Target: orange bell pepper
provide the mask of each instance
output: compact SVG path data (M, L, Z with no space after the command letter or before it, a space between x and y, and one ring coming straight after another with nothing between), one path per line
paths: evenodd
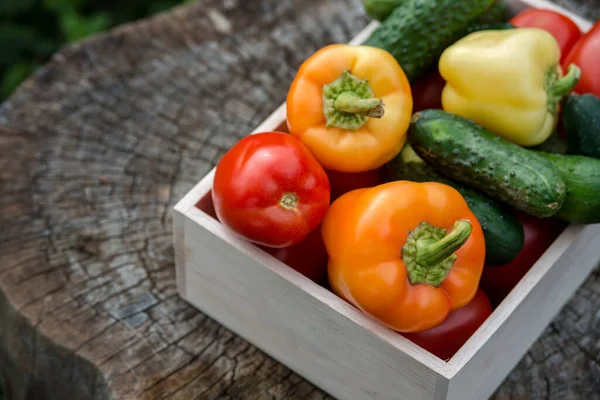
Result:
M322 235L329 256L328 273L331 286L335 293L393 330L400 332L415 332L427 330L441 324L451 311L469 303L477 292L485 258L485 246L482 227L460 193L450 186L434 182L419 183L408 181L396 181L369 188L359 189L346 193L333 202L323 222Z
M286 101L288 129L290 133L299 137L309 148L321 164L327 169L345 172L362 172L378 168L398 154L405 142L413 105L411 89L405 74L398 62L387 51L373 47L337 44L324 47L315 53L301 65L290 87Z

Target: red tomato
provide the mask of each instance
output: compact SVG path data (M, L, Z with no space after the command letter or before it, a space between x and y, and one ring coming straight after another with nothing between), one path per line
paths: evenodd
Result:
M321 234L321 224L317 228L310 232L304 240L297 244L288 247L276 248L256 245L279 260L317 283L326 285L328 255ZM218 220L214 207L211 194L209 193L197 202L196 207L202 210L212 217Z
M212 194L216 213L222 224L250 242L270 247L286 247L299 243L320 224L328 209L330 201L330 184L327 175L322 167L306 146L296 137L282 132L265 132L247 136L242 139L229 150L218 163L215 173Z
M436 69L426 74L411 85L411 89L413 97L413 112L428 109L442 109L441 95L446 81L442 78L437 69Z
M562 63L563 69L567 70L569 64L573 63L579 67L581 71L581 77L578 84L573 91L580 94L589 93L593 93L600 98L600 70L598 66L600 63L600 21L597 21L590 31L589 31L578 40Z
M544 9L528 8L515 16L508 22L517 27L533 27L545 30L554 36L561 50L561 60L564 60L568 53L582 35L582 33L576 23L566 16L553 10Z
M524 213L517 213L518 218L524 229L524 246L520 253L508 264L500 266L485 266L482 276L480 286L486 293L495 307L499 304L529 270L565 228L566 224L561 221L550 218L539 219Z
M325 282L327 275L328 254L321 236L321 227L320 225L310 233L301 243L287 247L281 248L272 248L259 246L268 253L318 284Z
M357 189L377 186L382 183L382 168L376 168L378 169L355 173L349 173L331 170L326 170L331 184L331 199L332 201L344 194L350 191Z
M480 288L471 302L466 305L451 312L443 323L426 331L410 333L403 333L402 335L416 344L443 360L447 360L451 358L475 332L491 314L493 310L490 301L483 291Z

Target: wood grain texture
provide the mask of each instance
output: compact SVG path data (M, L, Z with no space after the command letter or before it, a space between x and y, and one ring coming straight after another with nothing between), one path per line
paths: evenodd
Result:
M582 16L591 21L595 21L600 20L600 0L551 0L551 2L556 4L577 14Z
M208 399L324 399L327 395L181 300L176 292L171 229L172 207L215 163L227 148L254 128L282 102L297 67L308 55L327 43L348 41L368 23L358 0L280 0L201 0L172 12L66 47L0 107L0 372L7 383L5 390L11 399L131 399L135 398ZM496 399L595 399L600 391L600 273L595 271L497 392ZM591 19L597 12L597 1L595 9L582 14Z

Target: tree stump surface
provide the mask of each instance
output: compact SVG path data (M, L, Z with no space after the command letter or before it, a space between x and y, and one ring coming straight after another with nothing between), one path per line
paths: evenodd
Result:
M305 58L327 43L347 42L368 23L359 0L303 0L201 0L147 20L125 26L65 48L0 107L0 369L8 399L323 399L329 396L180 299L176 291L170 214L174 204L213 167L223 153L281 104L297 68ZM593 273L497 391L494 399L600 399L600 272ZM599 19L599 1L563 0L559 2L588 18Z

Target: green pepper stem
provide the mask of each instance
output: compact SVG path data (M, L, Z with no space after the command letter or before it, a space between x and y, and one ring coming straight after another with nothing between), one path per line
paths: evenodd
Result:
M414 229L410 233L402 249L402 259L407 271L408 277L411 284L428 284L438 288L448 275L458 256L453 253L464 245L472 233L472 226L469 220L461 220L455 221L454 228L448 235L445 230L425 222L422 222Z
M326 127L334 127L346 130L356 130L360 128L367 122L370 117L377 118L383 117L384 113L384 105L382 99L375 98L367 79L361 79L353 75L348 71L344 71L337 79L330 83L323 86L322 90L323 108L323 112L326 122Z
M356 114L364 115L369 117L380 118L384 115L384 108L383 101L378 98L361 98L353 92L349 91L346 91L339 94L339 95L335 100L334 107L337 111Z
M581 71L579 67L574 64L570 64L567 73L563 77L552 82L547 91L548 101L547 101L549 110L554 113L556 109L556 104L566 95L574 89L581 77Z
M416 263L423 265L433 265L438 264L445 260L461 247L468 239L472 231L472 224L467 220L457 220L454 225L454 229L447 235L438 241L433 241L426 239L419 239L416 243L417 248L416 259Z

